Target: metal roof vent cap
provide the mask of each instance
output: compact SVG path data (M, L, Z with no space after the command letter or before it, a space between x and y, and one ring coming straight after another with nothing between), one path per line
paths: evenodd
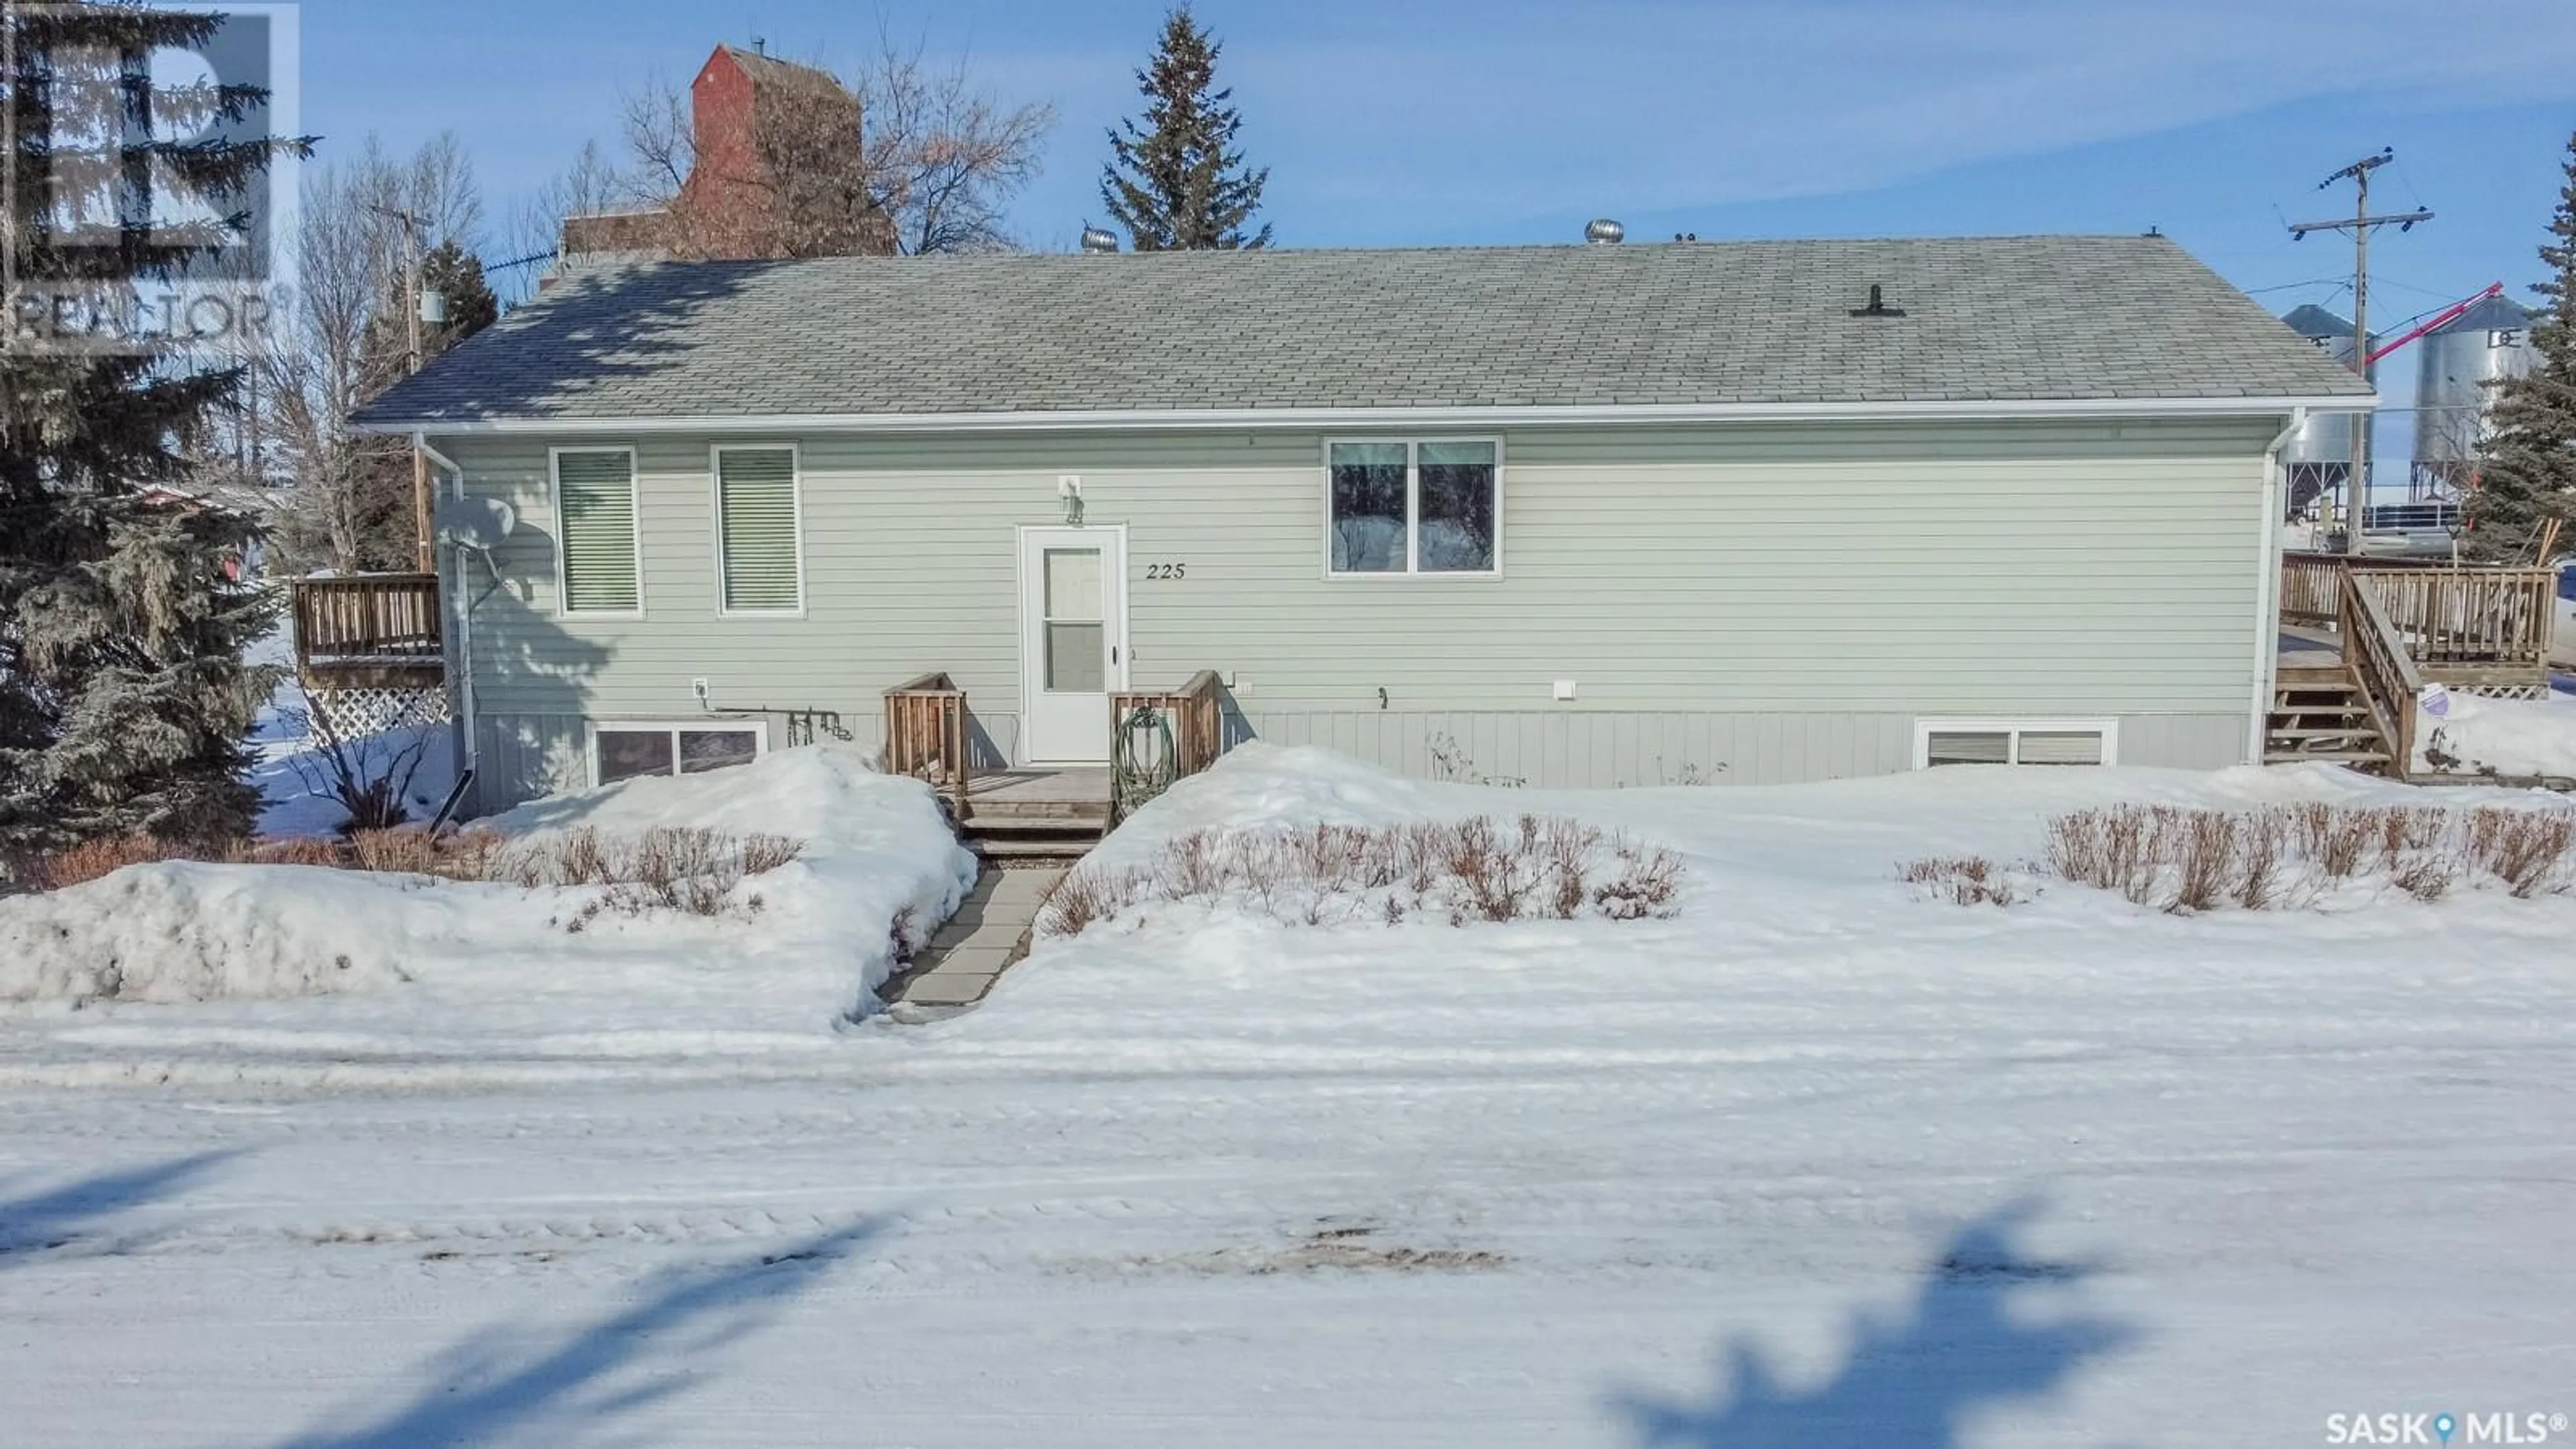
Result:
M1080 235L1080 250L1088 254L1112 254L1118 252L1118 242L1114 233L1102 228L1085 226Z
M1597 245L1619 244L1625 237L1624 227L1617 221L1605 217L1588 222L1584 232L1586 243Z
M1848 315L1855 318L1900 318L1906 315L1904 309L1885 306L1881 285L1873 282L1868 289L1866 306L1849 309Z

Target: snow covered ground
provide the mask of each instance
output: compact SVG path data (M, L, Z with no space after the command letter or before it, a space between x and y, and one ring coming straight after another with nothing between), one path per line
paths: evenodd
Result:
M291 626L283 622L248 650L247 662L289 669L257 716L251 737L252 761L248 779L266 802L255 828L264 837L318 837L333 834L349 817L346 809L326 793L329 779L312 734L306 697L291 671L294 657ZM436 811L457 778L452 732L446 725L404 726L352 744L364 764L377 769L418 741L421 749L404 798L414 821L425 821Z
M1894 878L1920 854L2035 855L2050 812L2115 801L2426 800L2333 772L1947 771L1834 786L1556 795L1401 782L1325 754L1250 748L1154 805L1108 848L1113 864L1195 825L1560 812L1676 848L1691 872L1673 920L1291 929L1195 907L1041 946L976 1013L934 1025L792 1030L785 1012L639 970L618 1032L755 1013L778 1024L758 1054L645 1035L601 1052L600 993L553 994L560 961L534 949L479 979L480 1001L415 985L267 1003L0 1010L0 1393L11 1443L353 1446L461 1444L2126 1446L2325 1443L2330 1413L2575 1413L2576 900L2338 895L2333 911L2165 916L2071 886L2010 910L1928 902Z
M2576 695L2554 690L2541 700L2508 700L2445 692L2439 698L2442 714L2421 713L2417 721L2417 769L2472 776L2488 774L2529 779L2535 777L2576 778Z
M778 1054L836 1055L834 1031L890 973L895 917L906 912L917 945L973 883L973 858L954 842L926 785L875 773L848 752L812 747L777 752L733 771L635 780L579 796L535 803L482 823L528 842L580 826L619 840L668 824L783 835L804 843L793 863L743 880L719 916L585 911L598 887L539 889L307 867L173 863L133 867L54 893L0 901L0 1000L28 1002L8 1025L36 1034L0 1047L0 1080L226 1082L246 1074L324 1086L559 1080L619 1073L639 1058L686 1077L754 1070Z

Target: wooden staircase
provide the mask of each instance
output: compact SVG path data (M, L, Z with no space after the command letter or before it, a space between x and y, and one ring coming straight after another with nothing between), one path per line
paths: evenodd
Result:
M2267 729L2264 762L2270 764L2317 762L2342 764L2377 773L2390 773L2396 750L2378 725L2360 683L2346 668L2282 668L2278 671Z
M996 865L1069 864L1082 858L1102 839L1110 825L1110 803L1105 791L1096 798L1072 799L1014 798L1008 794L978 796L970 792L958 822L960 837L979 858Z

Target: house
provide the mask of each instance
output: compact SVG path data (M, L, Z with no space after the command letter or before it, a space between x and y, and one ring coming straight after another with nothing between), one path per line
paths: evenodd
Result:
M891 258L644 265L578 274L381 396L361 422L417 438L447 497L508 503L516 528L487 552L455 551L444 591L482 808L645 771L704 769L817 735L879 745L894 718L898 764L963 750L977 769L1097 766L1112 757L1114 693L1214 699L1227 737L1325 745L1411 772L1557 786L1808 781L1970 761L2219 767L2262 758L2274 658L2280 442L2311 414L2369 409L2369 390L2167 239L2154 235ZM926 748L886 692L905 684L955 715Z

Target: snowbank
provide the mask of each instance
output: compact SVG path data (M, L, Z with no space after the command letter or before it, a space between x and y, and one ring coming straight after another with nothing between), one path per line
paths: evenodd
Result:
M2538 701L2498 699L2465 694L2448 695L2446 714L2418 713L2416 769L2449 774L2576 778L2576 696L2554 692Z
M392 944L378 925L390 897L425 885L306 866L246 867L177 862L127 868L95 882L50 894L0 901L0 1000L189 1002L228 996L298 996L377 986L402 979Z
M728 1030L813 1032L864 1004L891 967L893 923L908 911L916 939L948 914L973 880L973 859L956 844L926 786L875 773L851 753L815 747L776 752L747 767L693 776L639 779L587 794L535 803L485 823L526 838L586 825L619 836L666 824L791 835L805 843L799 860L738 886L739 909L713 919L667 913L582 915L597 887L543 890L311 868L176 863L133 867L64 891L0 901L0 1001L177 1003L359 992L410 982L404 994L512 1016L550 1037L610 1030L655 1032L664 1043L722 1043Z

